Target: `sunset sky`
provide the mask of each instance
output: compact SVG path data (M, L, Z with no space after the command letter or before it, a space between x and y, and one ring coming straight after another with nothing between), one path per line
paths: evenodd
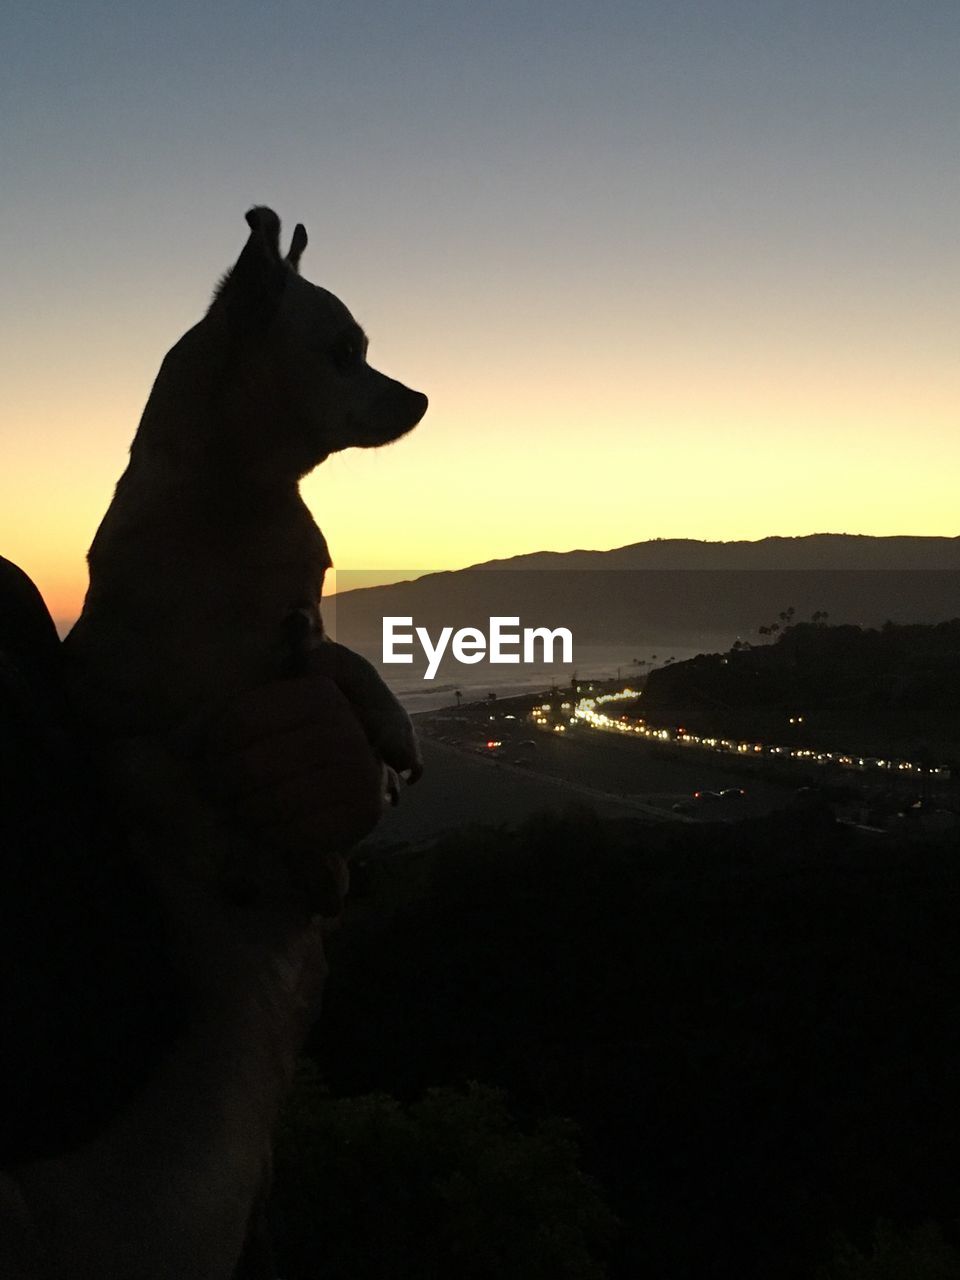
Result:
M106 507L162 354L203 313L215 282L245 241L244 210L264 202L311 233L302 274L339 294L371 334L370 362L429 395L432 407L415 434L386 450L335 456L305 483L305 493L341 567L381 571L442 569L540 548L608 547L652 537L747 538L818 531L957 535L960 468L957 213L960 206L960 10L956 0L743 0L486 3L77 3L9 0L0 19L3 301L0 311L0 551L33 574L58 618L77 613L85 584L84 552Z

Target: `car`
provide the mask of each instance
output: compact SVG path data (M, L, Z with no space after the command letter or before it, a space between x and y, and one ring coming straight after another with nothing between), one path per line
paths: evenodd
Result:
M719 799L727 800L743 798L746 794L744 788L734 787L721 789L719 793Z
M720 800L720 792L700 789L696 791L689 797L674 803L671 807L673 812L682 813L694 813L705 806L714 804Z

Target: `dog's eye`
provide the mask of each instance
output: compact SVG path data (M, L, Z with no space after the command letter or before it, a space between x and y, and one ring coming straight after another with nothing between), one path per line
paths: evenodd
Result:
M334 363L338 370L345 373L357 368L362 362L364 357L363 348L360 339L352 335L344 335L335 342L332 353Z

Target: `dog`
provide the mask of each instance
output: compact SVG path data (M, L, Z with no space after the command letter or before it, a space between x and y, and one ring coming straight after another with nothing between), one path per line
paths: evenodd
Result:
M308 234L298 223L287 256L280 255L280 220L270 208L255 207L246 214L250 234L233 268L222 279L205 316L171 349L162 363L130 450L130 460L88 553L89 586L80 618L64 642L72 694L84 723L110 738L172 731L204 707L211 713L233 694L295 671L332 670L388 770L388 789L396 800L398 775L415 782L423 767L409 718L369 662L325 637L319 605L326 571L331 565L326 542L299 493L298 482L332 453L350 447L373 448L392 442L414 428L427 410L427 398L368 365L366 336L342 301L298 274Z
M287 255L280 253L280 220L270 208L256 206L245 215L250 234L234 266L220 281L206 315L177 342L163 360L130 450L130 459L88 553L89 585L80 618L63 643L69 693L82 725L114 763L137 740L158 735L189 757L189 742L232 696L284 676L316 671L332 675L352 705L384 769L385 791L396 801L400 777L414 783L422 771L421 755L409 717L369 662L325 636L320 608L325 572L331 565L326 542L299 493L299 481L336 450L389 444L414 428L427 410L427 399L367 363L367 337L342 301L298 274L308 235L297 223ZM273 1275L261 1203L252 1213L239 1276ZM213 873L229 889L237 889L237 866L244 858L242 832L212 832ZM297 883L311 912L309 879ZM250 858L248 867L263 872L263 856ZM265 1153L264 1189L269 1181L269 1153Z

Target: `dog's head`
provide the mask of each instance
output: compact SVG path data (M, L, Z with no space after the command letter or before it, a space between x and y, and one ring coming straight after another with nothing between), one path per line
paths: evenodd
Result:
M335 295L299 277L299 263L308 238L302 223L297 225L286 257L280 251L280 220L270 208L256 207L245 215L251 233L233 269L222 279L204 322L224 333L234 357L227 363L222 397L226 434L216 443L219 451L231 449L230 429L234 424L241 435L232 442L247 464L261 462L266 469L305 474L332 453L350 447L376 447L397 439L417 425L427 409L427 397L376 370L367 361L367 337L347 308Z

